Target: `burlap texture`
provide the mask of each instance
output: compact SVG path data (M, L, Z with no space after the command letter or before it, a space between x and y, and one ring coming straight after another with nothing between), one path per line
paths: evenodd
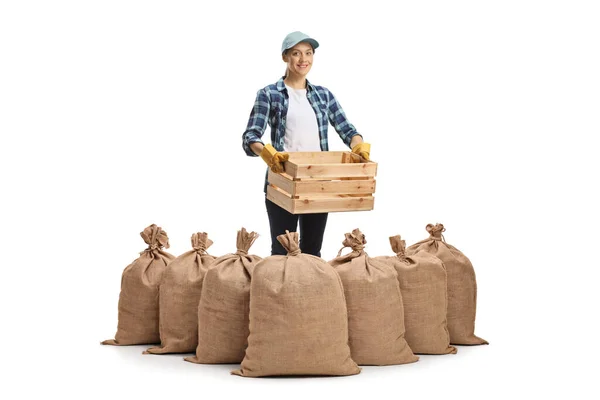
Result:
M159 328L159 304L158 299L159 283L168 263L176 257L162 250L162 248L169 248L168 235L159 227L153 224L143 230L140 234L143 239L150 247L140 253L140 257L133 261L122 273L121 288L118 306L118 326L115 339L105 340L101 344L110 345L128 345L160 343Z
M352 375L360 373L360 369L351 357L348 342L348 318L341 280L333 268L320 258L300 252L297 232L282 234L277 239L289 253L285 256L275 255L264 259L256 265L252 276L250 298L250 331L247 350L240 369L232 372L237 375L251 377L287 375Z
M259 235L254 232L248 233L244 227L237 234L237 251L233 254L228 254L216 259L207 272L204 281L198 312L198 344L195 357L185 357L186 361L207 364L230 363L240 363L243 359L248 342L249 326L250 292L251 277L255 266L262 258L258 256L247 254L250 248Z
M425 251L439 258L444 264L447 274L448 307L447 314L447 325L450 336L450 343L458 345L470 345L489 344L484 340L474 335L475 326L477 293L477 288L475 272L470 260L460 251L446 242L442 234L446 230L442 224L428 224L425 229L431 234L429 238L414 244L406 249L406 255L411 256L420 251Z
M160 286L159 296L160 310L160 332L161 346L149 348L145 353L150 354L183 353L193 352L197 348L198 338L198 309L204 278L209 265L214 261L215 257L208 255L206 251L213 243L205 232L193 233L191 240L193 249L181 255L170 263L164 273Z
M374 258L394 267L397 273L404 306L405 338L413 352L417 354L456 354L456 348L450 345L450 338L447 326L447 279L445 267L438 258L426 252L421 251L409 257L405 253L405 241L398 235L389 238L392 249L397 256L383 256Z
M348 313L349 343L352 357L358 365L388 365L412 363L418 360L404 338L405 333L403 303L396 272L392 266L372 258L364 251L366 239L359 229L355 229L350 233L346 233L342 248L337 257L329 262L340 276L343 284ZM352 252L344 256L340 256L342 251L345 247L350 247Z

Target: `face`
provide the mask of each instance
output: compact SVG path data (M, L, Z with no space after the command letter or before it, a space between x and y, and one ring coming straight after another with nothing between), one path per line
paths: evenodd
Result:
M302 76L304 77L310 71L313 61L313 50L310 44L302 42L289 49L285 55L283 55L283 60L287 63L289 71L293 74Z

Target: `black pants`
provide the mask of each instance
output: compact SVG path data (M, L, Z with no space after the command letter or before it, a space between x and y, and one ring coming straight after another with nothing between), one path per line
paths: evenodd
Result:
M285 255L288 253L279 242L276 237L285 233L285 229L291 232L297 232L298 220L300 223L300 238L299 243L301 252L305 254L310 254L321 258L321 250L328 213L305 214L295 215L290 213L269 200L265 197L267 212L269 219L272 241L272 246L271 255Z

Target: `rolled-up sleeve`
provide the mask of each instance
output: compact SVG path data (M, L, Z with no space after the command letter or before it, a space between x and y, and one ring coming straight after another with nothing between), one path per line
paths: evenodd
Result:
M329 121L345 144L349 147L354 136L358 135L362 137L348 120L340 104L332 93L328 90L328 117Z
M253 143L263 143L261 139L265 131L267 126L270 107L270 101L265 89L260 89L257 94L256 100L250 115L247 127L242 136L242 143L245 153L249 156L257 156L249 146Z

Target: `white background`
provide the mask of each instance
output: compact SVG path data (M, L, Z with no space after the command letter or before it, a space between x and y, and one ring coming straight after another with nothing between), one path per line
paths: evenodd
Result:
M598 136L600 132L600 12L595 1L417 1L413 2L253 1L249 2L121 1L3 1L0 6L0 122L2 285L0 289L3 380L3 398L56 395L72 398L402 398L537 398L551 394L576 398L597 398L598 329ZM358 227L366 234L370 256L391 254L387 237L400 233L409 245L426 237L425 224L439 222L446 226L445 238L472 259L478 277L479 293L476 333L491 342L490 346L460 348L457 355L423 357L414 365L364 369L359 376L340 378L249 379L228 375L233 366L202 366L183 362L181 356L142 356L143 346L121 348L98 345L115 334L121 271L146 247L138 233L153 222L167 230L175 256L189 249L191 233L205 230L215 242L210 254L219 255L235 251L235 232L243 226L262 235L251 250L264 258L271 248L262 188L265 168L262 160L245 156L240 143L257 90L277 80L286 68L278 54L284 35L295 30L306 32L320 42L309 79L335 93L348 117L372 147L371 158L379 163L375 211L330 214L322 254L326 260L334 257L346 232ZM344 150L344 144L330 127L330 150Z

